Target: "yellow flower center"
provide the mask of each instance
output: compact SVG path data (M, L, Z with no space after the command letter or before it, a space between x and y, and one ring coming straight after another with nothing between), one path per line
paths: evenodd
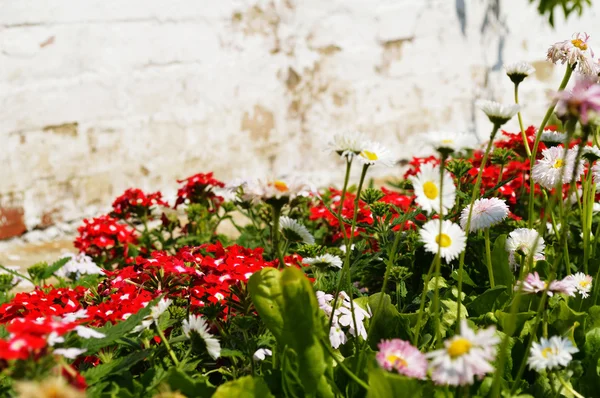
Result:
M549 347L542 349L541 355L545 358L548 358L548 355L552 355L555 354L555 353L553 349Z
M588 280L583 280L579 282L579 285L583 288L585 288L589 286L590 285L590 281Z
M436 237L436 243L440 245L441 247L445 248L450 246L452 242L451 238L446 234L442 233Z
M363 157L368 159L369 160L374 161L378 160L378 158L377 154L374 153L366 150L364 150L359 154Z
M564 164L563 160L562 159L558 159L554 162L553 167L553 168L558 169L562 168Z
M571 41L573 45L583 51L586 51L588 48L587 44L582 40L578 38L579 39L574 39Z
M464 338L459 338L454 340L447 349L448 354L453 358L461 356L469 352L473 344L468 340Z
M450 139L444 139L440 142L443 144L453 144L454 142L454 140Z
M387 361L395 365L403 368L407 366L408 365L406 361L401 357L394 354L391 354L386 357L386 359Z
M423 190L426 197L431 200L436 199L438 196L438 189L435 183L431 182L432 181L428 181L423 184Z
M281 192L287 192L289 189L288 185L284 182L279 180L277 180L273 182L273 186L276 187L274 188Z

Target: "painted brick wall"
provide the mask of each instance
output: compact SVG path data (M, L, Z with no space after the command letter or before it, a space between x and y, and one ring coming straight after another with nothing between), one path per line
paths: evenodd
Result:
M112 198L129 186L174 193L176 179L201 171L213 170L220 179L300 170L317 183L339 181L342 171L322 148L331 133L348 129L361 129L389 145L401 157L409 156L416 145L410 135L432 129L467 130L485 138L490 125L474 107L476 97L511 100L512 88L500 69L503 62L526 60L535 65L539 72L522 87L526 123L537 123L545 110L546 90L556 88L563 69L545 63L545 51L552 42L569 38L574 31L587 31L600 44L600 2L581 19L559 20L553 31L525 0L272 0L169 1L149 0L0 0L0 216L0 224L8 225L6 214L10 212L12 231L73 219L109 205Z

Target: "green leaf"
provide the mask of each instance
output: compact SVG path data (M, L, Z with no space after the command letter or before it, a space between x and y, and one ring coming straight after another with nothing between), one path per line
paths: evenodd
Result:
M278 341L282 340L284 324L283 317L283 309L284 305L282 289L280 284L281 272L273 268L266 268L254 273L250 278L248 284L248 290L256 309L262 320Z
M367 397L370 398L393 398L397 397L410 398L417 398L423 396L423 391L424 383L416 379L390 373L378 367L374 367L369 373L369 386L370 388Z
M463 268L462 273L462 282L467 285L474 287L477 287L477 285L471 278L465 270ZM458 270L454 270L451 275L452 279L453 279L458 282L459 277Z
M302 271L297 268L291 267L285 269L281 274L281 283L284 300L284 342L296 352L298 365L298 376L307 395L314 395L324 374L326 369L325 356L320 340L325 337L325 332L319 317L319 307L311 283Z
M50 277L72 259L69 257L65 257L55 262L46 268L45 268L43 272L39 277L39 279L44 280L50 278Z
M575 323L582 325L585 321L588 315L584 312L579 312L575 311L568 306L565 301L561 300L556 307L555 306L548 318L548 322L552 325L553 328L557 330L559 334L564 335L573 327ZM575 331L581 330L580 328L576 328Z
M485 291L485 292L477 297L477 298L467 305L467 309L472 313L472 316L478 316L493 311L495 303L500 295L506 291L506 286L499 285Z
M494 278L496 284L505 286L507 290L510 290L513 285L514 276L510 268L508 260L508 254L505 249L507 235L499 235L494 244L492 251L492 263Z
M242 398L274 398L263 378L257 377L246 376L236 380L225 383L218 388L212 398L229 398L233 397Z
M93 367L83 372L83 374L88 384L95 384L105 377L115 375L130 369L134 365L148 356L151 352L151 350L143 350L141 351L134 352L126 356L117 358L107 363L101 364L95 367Z
M199 398L208 397L215 392L215 388L209 383L207 379L203 377L200 379L194 379L177 368L170 368L164 380L168 383L171 388L171 390L180 392L189 398Z
M106 337L98 339L90 338L92 339L83 340L82 348L87 349L87 354L90 355L107 346L115 343L119 339L123 337L139 324L151 312L151 308L158 302L160 298L156 298L149 303L145 308L140 309L137 313L132 315L126 320L115 325L108 324L103 327L96 330L106 335Z
M413 335L410 326L410 314L400 314L395 305L392 304L390 296L385 293L382 298L382 293L376 293L367 298L363 297L356 300L364 309L368 305L374 315L379 308L380 301L383 297L380 310L376 317L372 317L370 322L376 322L369 326L369 332L368 339L370 347L375 350L378 344L382 339L399 338L406 340L411 341Z
M507 326L513 323L516 325L514 330L521 330L524 326L525 322L531 319L536 315L536 311L532 311L517 313L513 316L509 313L500 310L496 310L494 314L498 320L498 324L502 331L506 330Z

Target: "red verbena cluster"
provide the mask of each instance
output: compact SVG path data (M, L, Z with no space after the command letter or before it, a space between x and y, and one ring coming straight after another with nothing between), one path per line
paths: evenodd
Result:
M213 192L213 188L221 188L226 187L224 183L214 178L212 172L207 173L200 173L182 180L178 180L178 183L185 183L178 191L175 207L187 201L190 203L203 203L212 205L213 208L218 208L223 201L222 197L217 195Z
M129 188L122 195L116 198L112 205L113 208L112 215L118 218L129 218L132 214L139 217L150 216L152 207L157 205L168 206L167 202L163 201L161 192L146 194L141 189Z
M79 237L78 235L74 242L74 246L81 251L94 258L98 258L104 256L108 261L119 259L123 259L127 257L128 249L128 244L137 244L137 236L135 230L125 224L120 224L118 220L108 215L104 215L91 219L85 219L83 225L78 228Z

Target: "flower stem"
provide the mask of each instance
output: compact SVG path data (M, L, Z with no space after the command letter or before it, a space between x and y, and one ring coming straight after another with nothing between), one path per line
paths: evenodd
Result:
M415 330L413 338L413 345L418 347L418 344L421 326L421 322L424 311L425 300L428 290L428 286L434 269L435 263L435 257L430 266L424 282L423 293L422 291L420 302L419 310L417 314L417 319L415 327Z
M383 305L384 297L388 282L389 278L390 271L395 261L395 257L400 239L403 233L399 231L396 234L391 251L388 256L387 264L381 291L379 301L376 308L372 318L369 324L367 335L369 334L371 328L375 323Z
M439 218L439 230L437 238L438 242L438 248L435 259L435 275L436 279L435 281L433 311L436 322L435 331L435 340L436 345L441 344L441 332L440 321L441 317L438 313L440 307L439 288L439 282L441 275L441 252L442 230L444 217L443 202L443 186L445 166L446 156L444 152L441 153L440 170L440 184L439 195L440 199ZM457 319L458 323L460 321L458 317Z
M524 147L526 151L528 159L529 158L531 158L531 150L529 146L522 119L521 113L519 110L518 115L517 113L520 128L523 141ZM519 100L518 93L519 83L515 83L514 86L514 95L515 103L519 105Z
M577 398L585 398L585 397L576 391L560 377L560 376L557 372L556 376L559 381L564 388Z
M179 366L180 363L177 358L164 334L158 325L158 324L154 323L155 327L156 330L163 343L176 366Z
M281 249L279 239L280 235L279 226L279 218L280 220L282 206L278 205L272 205L273 220L272 233L272 241L275 253L279 261L279 269L285 268L285 263Z
M340 368L354 381L367 391L369 391L369 386L363 381L354 373L343 364L337 357L328 343L329 342L321 341L321 343Z
M531 177L537 154L542 133L543 133L544 129L553 113L556 106L556 101L553 101L551 105L548 109L538 129L535 139L532 152L530 158L530 163L529 186L530 190L529 195L529 200L528 207L529 205L528 220L528 227L532 229L534 220L533 216L534 208L534 188L535 184ZM565 88L572 74L573 70L573 66L567 66L566 70L560 85L557 91L563 91Z
M483 172L486 166L487 162L493 143L493 141L500 127L498 124L494 124L489 141L480 165L478 173L472 193L469 206L469 211L465 228L467 234L469 234L473 210L473 205L477 197L481 195L480 190ZM457 286L458 291L457 304L457 332L460 325L460 321L462 296L462 275L464 267L466 248L460 253Z
M489 275L490 287L493 288L495 287L495 283L494 279L492 262L491 257L490 236L489 232L489 228L486 228L484 231L485 242L486 260Z

